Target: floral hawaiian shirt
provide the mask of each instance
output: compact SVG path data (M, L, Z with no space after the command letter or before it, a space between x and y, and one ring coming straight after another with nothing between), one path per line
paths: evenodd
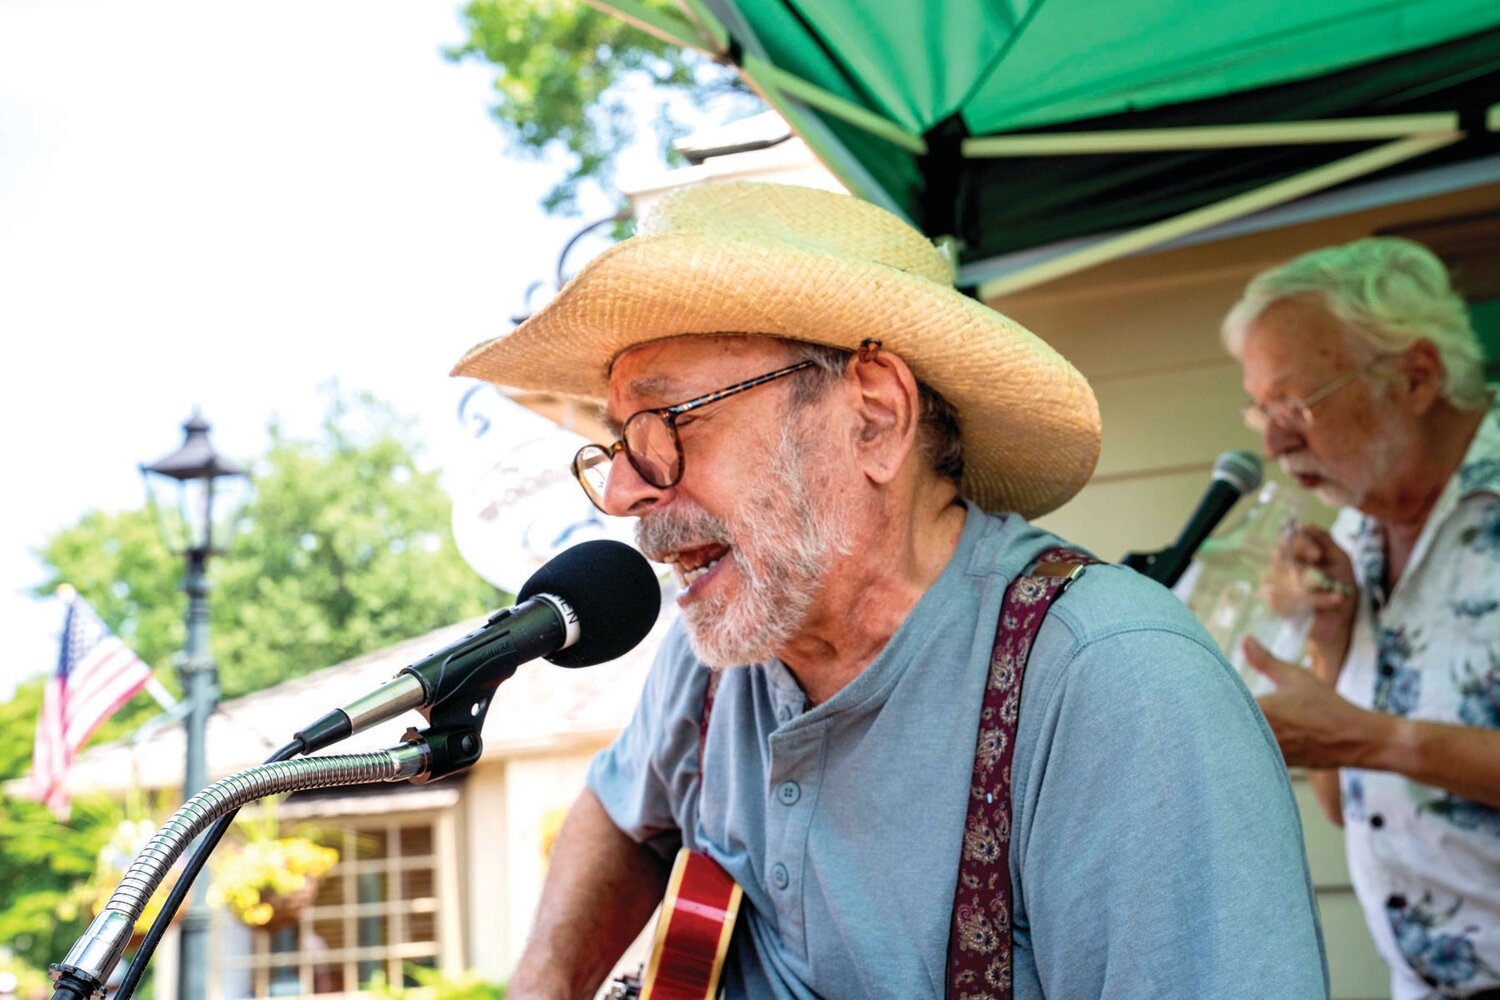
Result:
M1357 511L1344 510L1333 533L1352 558L1363 595L1350 650L1337 686L1341 695L1360 706L1415 719L1500 728L1500 404L1485 416L1457 473L1446 486L1421 533L1402 579L1388 592L1382 528ZM1464 996L1500 986L1500 811L1390 772L1343 769L1341 779L1350 874L1378 948L1393 970L1393 1000Z

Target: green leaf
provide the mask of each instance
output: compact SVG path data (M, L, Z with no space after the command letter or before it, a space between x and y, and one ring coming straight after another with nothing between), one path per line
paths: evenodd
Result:
M490 110L513 152L531 157L554 156L566 170L563 178L542 200L547 212L576 215L581 187L593 183L617 202L612 166L619 153L638 139L637 121L655 121L659 146L683 130L682 108L699 108L710 99L731 97L728 107L745 113L762 107L732 68L716 63L698 52L681 50L611 15L574 0L471 0L460 13L468 33L467 41L444 51L452 62L479 61L494 67L496 101ZM673 4L653 1L652 5L677 15Z

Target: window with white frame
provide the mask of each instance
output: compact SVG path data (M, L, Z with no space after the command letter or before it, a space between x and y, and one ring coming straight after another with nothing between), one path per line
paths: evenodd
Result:
M252 930L230 917L221 935L220 966L223 998L230 1000L272 997L339 997L365 991L378 975L388 983L413 983L405 973L406 965L436 967L440 953L439 886L435 828L430 817L409 815L405 817L363 817L346 825L320 824L340 853L340 862L320 881L313 901L284 926Z

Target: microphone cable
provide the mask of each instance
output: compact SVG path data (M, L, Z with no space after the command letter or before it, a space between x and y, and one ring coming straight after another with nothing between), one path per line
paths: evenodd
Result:
M201 840L185 864L183 870L130 962L120 985L115 992L115 1000L129 1000L143 975L158 944L211 854L231 825L239 810L237 809L220 818L202 834ZM305 752L306 748L302 740L297 739L279 749L264 762L268 764L287 760Z

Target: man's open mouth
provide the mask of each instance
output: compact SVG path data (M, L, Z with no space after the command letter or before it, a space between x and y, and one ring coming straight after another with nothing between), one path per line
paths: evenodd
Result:
M684 587L689 587L719 563L730 551L727 546L716 543L680 550L670 555L668 560L672 565L680 584Z

